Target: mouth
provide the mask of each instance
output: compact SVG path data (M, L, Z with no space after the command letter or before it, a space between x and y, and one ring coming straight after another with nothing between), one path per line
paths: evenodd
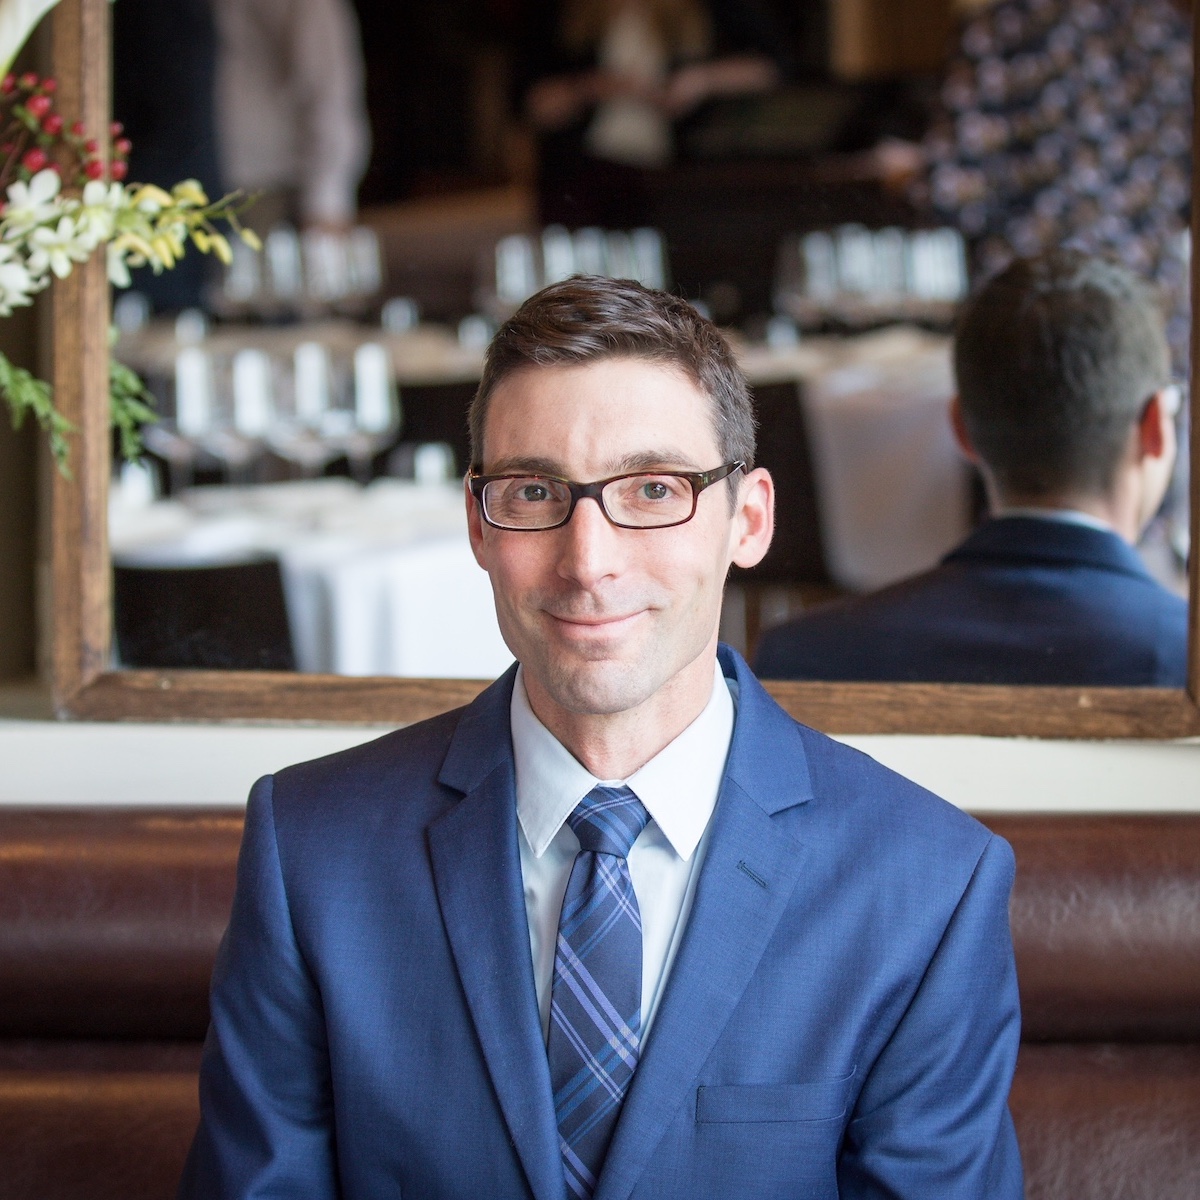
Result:
M557 614L552 612L546 612L552 622L570 632L577 632L579 636L599 635L618 632L627 627L640 616L640 612L636 611L628 614L578 615Z

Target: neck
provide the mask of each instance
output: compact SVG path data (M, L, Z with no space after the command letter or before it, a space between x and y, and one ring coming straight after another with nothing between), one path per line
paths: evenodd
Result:
M561 707L529 672L523 675L527 698L536 717L589 772L601 780L626 780L683 732L702 713L712 696L716 637L701 655L635 708L615 713L579 713Z

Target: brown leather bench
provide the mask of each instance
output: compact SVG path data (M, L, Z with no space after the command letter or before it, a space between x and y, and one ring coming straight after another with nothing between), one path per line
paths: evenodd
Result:
M197 1117L195 1075L207 1018L206 989L212 960L229 911L241 825L241 810L46 810L7 808L0 818L0 1200L154 1200L171 1196ZM1025 1159L1029 1200L1193 1200L1200 1195L1200 816L1013 816L988 820L1016 849L1018 869L1012 912L1023 1005L1024 1040L1011 1100Z

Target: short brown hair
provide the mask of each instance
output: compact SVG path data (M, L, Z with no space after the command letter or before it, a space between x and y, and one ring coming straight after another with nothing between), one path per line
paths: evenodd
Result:
M679 369L711 399L715 432L723 462L744 461L748 470L753 467L755 448L755 418L747 384L729 346L715 326L681 298L626 280L578 276L549 286L529 298L497 332L488 349L481 381L469 411L472 462L477 470L483 466L484 430L490 398L503 379L527 367L569 365L623 356Z
M1109 492L1130 431L1149 397L1170 380L1170 358L1162 312L1149 288L1124 267L1077 251L1060 250L1017 260L989 282L965 307L956 330L954 360L963 418L973 444L1003 493L1029 497L1048 496L1071 488L1098 495Z

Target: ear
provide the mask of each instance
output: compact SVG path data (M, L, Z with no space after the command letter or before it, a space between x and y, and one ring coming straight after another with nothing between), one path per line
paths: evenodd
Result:
M1167 454L1173 442L1173 420L1165 402L1165 389L1161 389L1152 395L1146 404L1137 425L1138 458L1160 458Z
M738 506L734 516L735 539L731 562L743 568L752 567L761 561L768 551L773 536L774 520L774 486L772 478L765 468L755 468L744 479L739 490Z
M957 394L950 400L949 417L956 443L966 458L972 463L978 465L980 457L968 432L960 398Z

